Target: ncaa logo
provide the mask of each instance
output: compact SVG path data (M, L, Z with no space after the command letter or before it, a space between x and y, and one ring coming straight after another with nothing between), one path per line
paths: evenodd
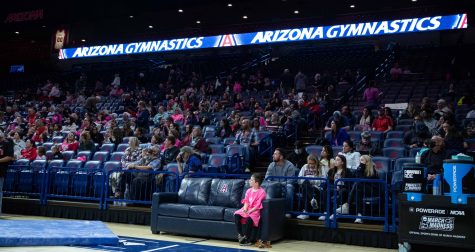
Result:
M228 187L227 184L223 184L220 189L219 191L223 193L226 193L228 191Z

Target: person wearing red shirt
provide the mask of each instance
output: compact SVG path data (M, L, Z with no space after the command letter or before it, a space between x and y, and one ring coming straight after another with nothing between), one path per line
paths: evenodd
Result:
M79 143L76 139L76 138L73 132L69 132L66 138L63 142L61 146L62 151L75 151L78 149Z
M384 108L380 108L378 112L378 117L375 119L374 120L372 126L373 131L380 131L385 133L393 129L393 122L391 118L386 115L385 112Z
M31 161L35 160L37 156L37 150L32 140L27 140L26 143L26 148L21 150L21 153L20 158L27 159Z

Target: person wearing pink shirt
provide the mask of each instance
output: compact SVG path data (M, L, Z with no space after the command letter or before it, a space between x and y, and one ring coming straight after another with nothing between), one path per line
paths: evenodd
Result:
M234 213L235 218L235 222L238 233L238 241L241 246L248 246L252 244L250 236L252 231L252 227L258 228L261 215L262 201L266 199L266 193L261 186L263 178L260 174L254 173L251 177L249 181L250 188L246 191L245 198L240 202L244 204L242 208L238 210ZM244 225L244 231L243 228L243 223Z

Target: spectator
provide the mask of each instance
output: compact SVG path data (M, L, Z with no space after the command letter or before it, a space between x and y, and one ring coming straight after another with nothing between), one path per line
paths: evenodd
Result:
M217 132L217 136L223 139L229 137L232 133L231 127L229 125L229 121L225 118L224 118L220 120L219 125L219 126L216 132Z
M188 124L186 125L185 126L184 138L183 136L181 143L182 146L190 145L190 144L192 140L193 125L189 124Z
M393 122L391 118L386 115L384 108L380 108L378 111L378 117L375 119L374 120L372 125L373 131L378 131L386 133L389 131L391 131L393 128Z
M92 153L94 153L96 149L96 148L93 141L91 139L89 132L85 131L81 133L79 143L78 151L89 151Z
M429 145L429 150L423 153L421 157L421 164L425 165L428 169L428 173L427 180L431 183L435 178L436 174L441 174L443 170L443 161L449 157L444 145L444 139L439 136L433 136ZM428 185L429 193L431 193L432 187Z
M333 120L339 127L337 128L342 128L346 130L346 131L350 130L350 126L347 118L346 117L342 117L340 111L334 111L333 115L329 118L326 125L324 129L326 131L332 131L331 124Z
M399 79L401 74L403 73L401 68L397 62L396 62L390 70L390 74L392 78L392 80L397 80Z
M145 102L143 101L139 101L138 104L138 109L136 125L138 128L142 128L143 133L148 133L149 129L150 112L149 111L145 106Z
M420 112L420 116L424 123L427 127L429 131L432 135L437 135L438 132L437 127L437 120L434 119L431 112L427 110Z
M338 124L334 121L332 121L331 124L331 130L330 139L328 139L328 140L332 146L342 146L345 140L346 141L350 139L350 138L345 129L344 128L340 128Z
M335 166L333 155L333 150L331 146L330 145L327 145L323 146L320 156L320 160L319 161L322 168L322 170L326 170L327 171Z
M193 173L202 171L202 165L199 154L198 152L189 146L185 146L180 149L180 153L177 155L176 160L178 164L178 169L180 176L184 173Z
M46 154L46 150L43 146L39 146L37 149L37 155L35 159L36 160L45 160L47 159Z
M380 194L382 190L379 190L379 184L366 182L363 183L355 182L352 187L348 199L348 203L346 203L336 210L337 213L342 214L348 214L350 208L348 204L354 203L356 206L357 216L362 216L362 212L365 208L363 205L362 199L366 197L373 197L378 196L383 197ZM360 158L360 164L355 174L355 178L364 179L378 179L379 177L377 172L375 168L375 165L369 155L362 155ZM356 218L354 223L362 224L363 220L360 218ZM359 202L352 202L354 201L361 201Z
M286 156L284 151L280 148L276 148L273 154L273 161L269 165L265 177L266 181L268 179L275 180L280 182L284 188L285 196L287 202L286 207L287 212L293 209L293 205L294 183L295 181L291 179L272 179L268 177L278 176L279 177L292 177L296 175L297 170L293 164L290 161L286 160ZM286 214L286 217L290 217L290 215Z
M337 190L336 198L332 199L330 203L330 212L332 212L333 204L333 199L338 203L342 204L347 202L348 194L348 189L345 185L343 181L337 181L338 179L347 178L348 176L348 172L347 168L346 159L344 155L338 154L335 159L335 167L328 171L328 177L330 185L329 184L326 189L331 191L329 195L334 195L334 190ZM319 217L318 220L325 221L327 212L325 210L324 215ZM330 217L330 220L333 220L333 213ZM324 194L326 199L328 194ZM341 209L341 206L337 207ZM325 198L324 202L326 202Z
M68 134L61 145L61 149L63 152L66 151L77 151L78 147L79 147L79 143L76 139L76 137L73 132L69 132Z
M370 131L374 119L372 114L371 111L370 106L369 108L368 106L363 109L362 114L358 121L358 123L355 127L354 129L356 130L363 131Z
M325 180L310 180L300 179L298 182L304 195L304 204L303 214L296 217L299 219L307 219L310 217L304 212L310 212L311 210L309 206L314 210L319 208L317 199L320 199L322 195L324 189L320 187L321 183ZM307 162L300 170L298 177L317 178L327 178L328 169L321 167L319 162L316 156L310 154L307 158Z
M96 126L92 126L91 129L90 136L92 141L100 146L102 146L102 145L104 141L104 135L98 131L98 127Z
M427 127L423 122L416 122L414 128L409 132L405 135L404 140L405 144L409 145L410 148L417 148L422 147L425 140L431 137L431 135Z
M138 139L135 137L130 137L128 142L129 146L126 149L121 159L121 166L123 170L128 169L131 165L136 163L140 158L142 153L142 149L140 148ZM117 172L113 172L111 175L111 180L110 182L112 189L115 193L115 198L120 199L124 197L125 188L126 180L131 178L130 176Z
M124 188L126 183L130 183L130 200L143 200L147 201L151 199L152 194L153 178L150 173L146 172L134 172L124 178L127 178L120 181L124 184L120 187ZM160 167L159 148L147 148L142 150L142 154L140 159L135 162L128 165L128 169L131 169L143 171L149 171L156 170ZM128 179L128 181L125 180Z
M21 154L21 150L25 148L26 146L26 144L20 136L21 135L17 132L15 132L13 136L14 152L14 157L16 158L20 156Z
M434 116L436 115L440 117L441 116L443 116L447 114L452 114L452 110L448 107L447 102L443 99L439 99L437 102L437 108L434 112Z
M349 124L351 130L352 129L353 129L356 123L356 120L352 114L349 106L347 105L343 105L341 109L341 115L345 117L346 117L347 120Z
M462 136L456 128L455 125L452 125L447 122L443 123L443 128L445 132L444 139L444 144L445 148L447 151L447 155L456 155L463 152L464 150L464 140Z
M305 92L307 85L308 79L306 75L301 72L303 71L300 71L295 75L294 80L295 88L297 92Z
M165 139L163 146L164 146L164 150L161 155L161 164L162 170L168 164L174 162L176 159L177 154L178 156L179 150L175 144L176 138L172 135L168 135Z
M244 204L242 208L234 212L235 219L235 223L238 234L238 240L240 245L251 245L253 240L251 236L252 227L257 228L259 227L259 224L261 215L260 211L263 207L261 202L266 199L266 193L261 187L262 181L262 175L254 173L249 181L250 188L246 191L245 196L242 202ZM246 224L244 230L242 228L242 224Z
M307 163L307 158L308 154L305 150L302 142L298 140L294 142L294 151L288 156L288 160L296 167L301 167Z
M373 144L371 141L371 136L370 132L366 131L365 131L361 133L361 141L357 144L356 151L360 153L362 155L369 155L373 156L377 153L379 153L377 145L373 145Z
M379 104L379 99L380 91L379 89L375 87L375 82L376 81L372 80L368 82L368 86L367 87L364 91L363 95L363 99L366 103L366 107L370 110L378 108Z
M194 150L201 154L202 153L208 154L210 153L210 149L207 142L206 141L202 136L202 132L201 127L197 126L193 128L192 133L192 138L190 144L190 146L194 148Z
M13 143L10 139L6 138L4 132L0 130L0 216L1 214L2 207L3 189L3 184L9 164L14 160L14 152Z
M61 152L60 151L60 146L58 145L54 145L51 147L52 157L51 155L51 160L63 160L63 156Z
M22 151L21 149L21 153L19 157L21 159L27 159L31 161L35 160L37 156L37 150L35 146L35 143L30 139L29 138L26 142L26 146Z
M357 169L359 165L360 156L361 156L359 152L355 151L354 150L354 143L350 140L346 140L343 144L343 151L338 154L341 155L345 156L345 164L347 164L347 168L353 171Z

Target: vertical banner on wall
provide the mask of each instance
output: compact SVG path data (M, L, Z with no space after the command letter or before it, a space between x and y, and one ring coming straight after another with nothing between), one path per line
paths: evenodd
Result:
M58 28L55 33L54 38L54 48L55 50L59 50L63 48L66 44L67 40L67 30L64 28Z

